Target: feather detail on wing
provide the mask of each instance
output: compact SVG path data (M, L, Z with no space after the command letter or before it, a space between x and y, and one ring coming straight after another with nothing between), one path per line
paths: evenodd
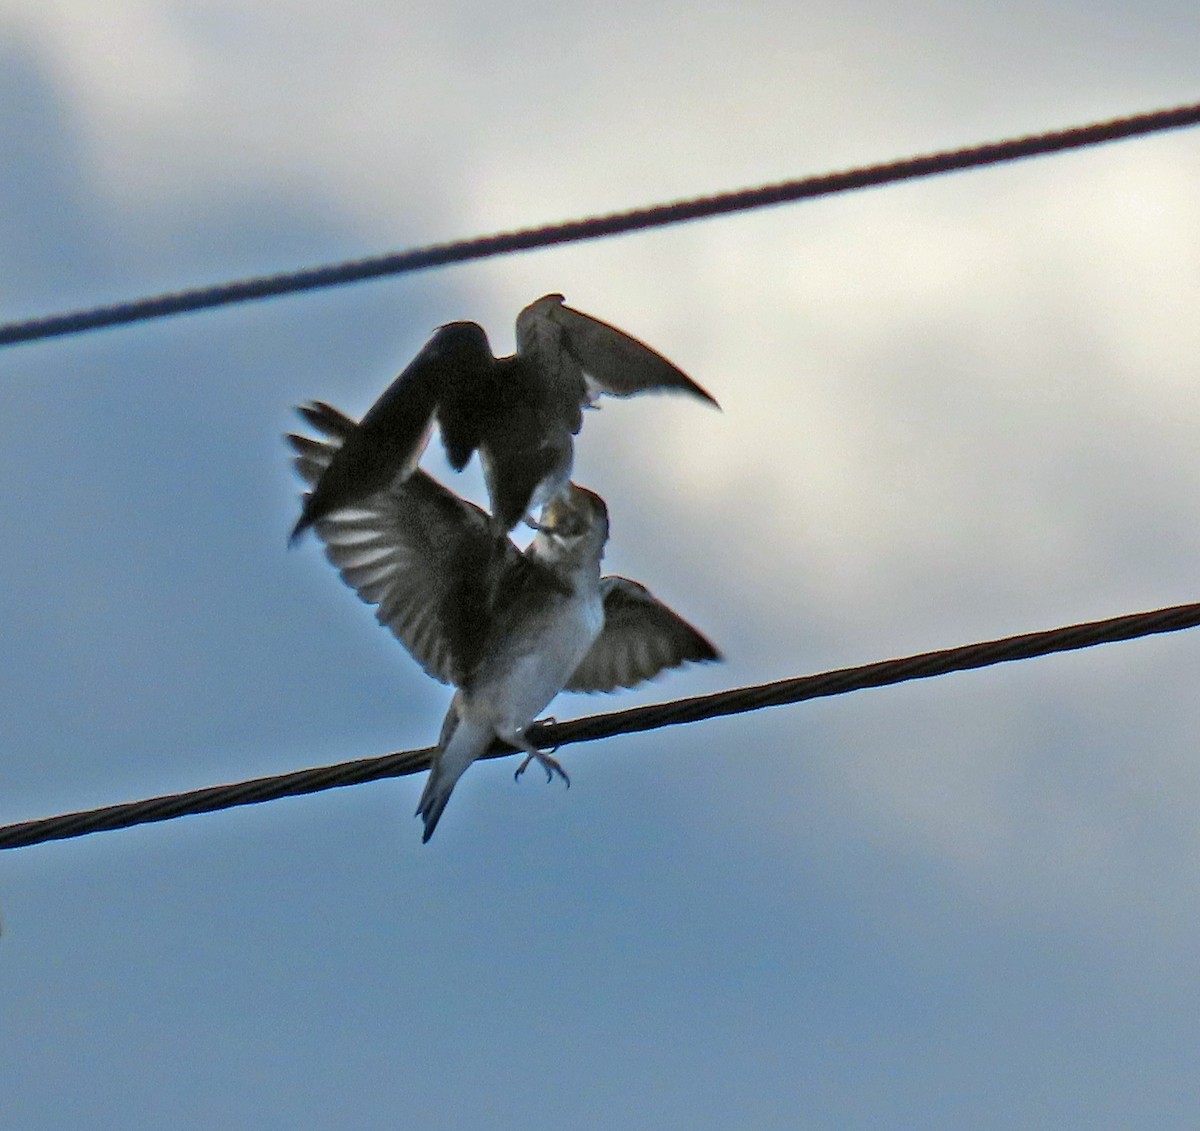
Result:
M510 540L492 532L486 512L450 492L421 470L316 521L314 529L325 545L327 557L364 602L377 606L376 618L399 639L428 674L443 682L460 685L480 659L497 593L507 587L511 573L520 573L528 564ZM328 405L305 411L304 416L330 439L321 442L297 435L287 437L297 453L296 468L307 483L315 482L336 451L339 439L354 424Z
M610 691L634 686L657 675L663 670L688 663L720 660L719 652L702 634L656 598L642 585L621 577L609 576L601 580L605 619L602 631L566 685L565 690L583 692Z
M546 295L523 309L516 319L516 361L521 367L521 381L529 388L532 402L538 405L538 411L561 423L572 434L577 434L582 426L582 407L591 400L582 362L570 347L562 326L553 316L563 300L561 295Z
M472 323L456 323L440 328L418 354L378 398L360 422L338 433L343 442L333 454L306 500L290 540L295 542L309 526L334 510L348 506L396 481L406 479L414 470L429 441L439 401L446 386L469 387L474 374L487 372L493 361L483 329ZM329 407L315 401L313 407L320 413Z
M601 393L619 397L628 397L645 391L670 390L685 392L716 405L716 400L675 365L649 346L614 326L565 305L562 294L545 295L523 310L516 321L518 342L523 353L535 339L544 353L549 354L551 349L570 358L572 369L585 375L587 399L592 401Z

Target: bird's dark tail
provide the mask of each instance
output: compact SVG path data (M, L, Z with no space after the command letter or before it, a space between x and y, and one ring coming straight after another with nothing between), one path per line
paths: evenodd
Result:
M491 727L463 720L457 713L457 701L452 705L443 728L440 752L436 755L416 812L424 821L423 843L427 843L432 836L458 780L471 763L489 748L495 735Z

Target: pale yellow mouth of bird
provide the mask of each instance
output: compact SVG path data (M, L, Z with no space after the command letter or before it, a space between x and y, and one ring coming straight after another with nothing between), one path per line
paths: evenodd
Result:
M539 528L548 532L560 532L567 533L574 527L578 526L579 515L574 506L571 497L572 488L568 488L567 492L558 495L546 506L539 524Z

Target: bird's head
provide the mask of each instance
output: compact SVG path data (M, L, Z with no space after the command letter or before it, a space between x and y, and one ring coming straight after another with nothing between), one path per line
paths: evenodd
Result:
M607 506L598 494L569 482L566 487L544 507L538 525L539 537L559 549L575 555L595 554L597 561L602 554L609 532Z
M601 526L607 534L608 514L604 500L596 493L569 482L565 489L547 504L543 512L541 527L561 537L577 537Z

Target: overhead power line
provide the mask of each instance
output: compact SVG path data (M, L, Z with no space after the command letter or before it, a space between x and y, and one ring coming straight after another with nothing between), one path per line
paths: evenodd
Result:
M185 290L111 305L0 325L0 345L11 345L220 306L324 288L526 250L623 233L1064 151L1200 123L1200 103L1081 126L940 152L759 187L381 255L324 266Z
M1200 604L1187 604L931 652L866 665L556 723L539 723L527 732L534 743L545 748L639 732L925 678L1200 626ZM435 748L425 748L247 781L0 827L0 849L9 849L304 794L391 777L412 775L428 767ZM497 742L484 758L496 758L514 753L513 749Z

